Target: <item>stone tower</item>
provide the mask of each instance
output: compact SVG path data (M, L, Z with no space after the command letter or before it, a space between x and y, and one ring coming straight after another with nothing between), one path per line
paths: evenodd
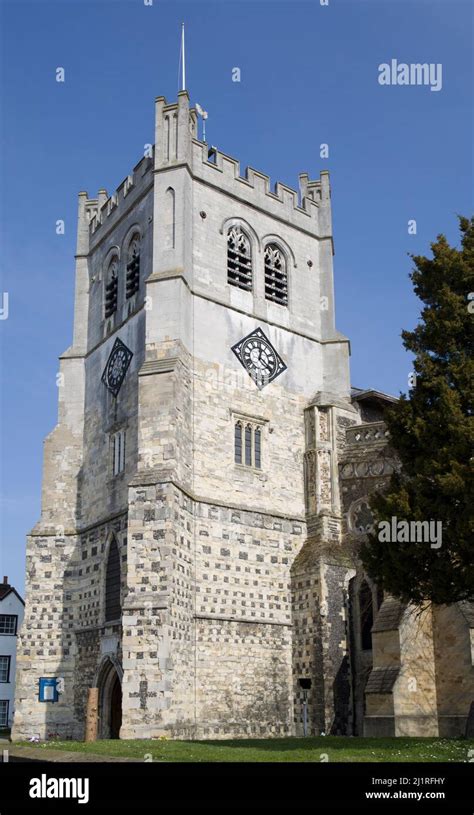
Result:
M173 105L157 97L155 145L111 196L101 189L96 200L79 193L73 345L61 357L58 424L45 441L42 513L27 542L27 610L19 644L15 737L50 733L83 738L88 688L99 688L99 735L147 738L165 733L181 737L285 735L301 731L300 677L312 677L309 701L312 732L346 726L350 690L346 617L348 584L355 573L343 548L338 462L347 427L360 421L350 397L348 340L335 330L330 189L327 171L316 180L300 175L300 194L249 167L242 177L238 162L197 139L197 116L184 90ZM65 689L55 704L38 701L39 677L63 677Z

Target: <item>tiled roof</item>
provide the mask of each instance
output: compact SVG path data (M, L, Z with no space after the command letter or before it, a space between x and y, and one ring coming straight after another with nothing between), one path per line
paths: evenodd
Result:
M365 689L365 693L390 693L398 676L400 669L399 667L389 667L387 668L374 668L369 675Z
M398 629L401 619L406 607L401 601L391 597L384 598L384 600L377 614L372 630L372 632L387 631Z

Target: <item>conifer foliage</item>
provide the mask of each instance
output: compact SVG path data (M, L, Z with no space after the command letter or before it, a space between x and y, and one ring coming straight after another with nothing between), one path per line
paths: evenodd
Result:
M401 462L401 469L393 474L389 488L385 494L377 494L370 502L376 518L375 529L361 549L361 557L368 574L387 592L406 601L442 604L474 599L474 532L473 509L474 426L473 409L474 381L474 299L474 249L474 219L460 217L461 249L451 247L442 234L431 246L433 257L413 256L414 268L410 276L416 293L423 304L419 323L413 331L402 331L404 347L414 354L415 383L413 388L387 411L386 418L392 445ZM442 539L439 546L425 542L380 540L378 521L391 522L394 517L408 521L442 521Z

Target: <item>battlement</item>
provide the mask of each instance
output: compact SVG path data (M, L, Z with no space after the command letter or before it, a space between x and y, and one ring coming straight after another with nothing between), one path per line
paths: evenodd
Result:
M269 210L272 214L288 219L291 212L313 220L319 224L321 209L330 207L330 196L329 175L328 171L322 171L318 180L310 180L306 173L299 174L299 192L278 181L272 186L271 178L266 174L249 166L241 173L240 161L213 147L209 149L207 144L193 137L192 142L192 165L195 176L243 199L248 203L253 203ZM306 223L306 228L312 228Z
M319 237L332 237L329 173L322 171L318 180L310 180L306 172L299 175L299 192L278 181L273 187L269 176L251 167L247 167L242 175L239 161L201 140L197 136L197 110L189 107L189 94L182 90L176 103L168 103L164 96L156 98L155 149L155 171L159 172L184 164L188 166L194 178L240 199L246 203L259 208L278 218L315 233Z
M243 174L238 160L213 147L197 138L197 111L189 106L189 94L182 90L176 103L168 103L164 97L156 97L155 145L149 147L149 155L144 156L110 196L105 189L98 190L97 198L88 198L87 193L80 193L79 216L83 233L87 228L90 244L99 241L105 225L112 225L129 208L152 183L152 169L157 172L184 164L188 166L193 177L266 212L270 215L311 232L320 238L332 238L329 171L321 171L319 179L310 180L307 173L299 174L299 191L277 181L272 185L270 176L251 167L246 167Z
M100 239L101 229L110 219L111 225L127 210L132 207L141 194L152 185L152 179L153 157L146 156L142 158L111 195L104 189L100 189L96 198L89 198L87 192L79 193L80 204L79 211L80 226L87 229L89 240L93 242Z

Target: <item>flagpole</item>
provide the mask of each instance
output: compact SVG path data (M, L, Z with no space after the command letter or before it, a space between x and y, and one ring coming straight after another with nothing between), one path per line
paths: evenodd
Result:
M182 90L186 90L186 86L185 63L185 38L184 21L182 24L181 49L182 51Z

